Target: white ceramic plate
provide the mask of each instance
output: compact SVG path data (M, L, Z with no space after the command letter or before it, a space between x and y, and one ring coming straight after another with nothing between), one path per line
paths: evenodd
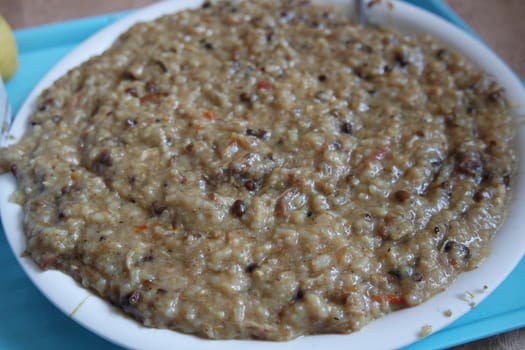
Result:
M264 349L316 349L327 346L343 349L388 349L402 347L418 340L423 325L430 325L434 333L471 309L470 303L478 303L500 284L519 262L525 250L525 235L520 231L525 225L525 218L518 210L525 207L524 163L520 161L520 167L510 214L503 228L493 241L493 252L477 270L462 275L449 289L420 306L396 312L374 322L355 334L310 336L283 343L256 341L210 341L166 330L149 329L126 317L109 304L82 288L69 277L59 271L40 271L31 260L20 256L26 246L21 224L22 211L19 206L9 203L8 198L15 188L15 179L9 175L0 175L0 209L6 235L16 257L31 280L57 307L87 328L111 341L126 347L156 349ZM505 88L519 115L525 115L525 91L519 80L495 54L477 41L447 22L427 12L403 3L382 1L371 9L370 17L373 23L386 25L405 32L428 32L441 40L448 46L461 52L485 70L498 78L499 83ZM57 78L92 55L100 53L112 44L116 37L137 21L150 20L163 14L201 5L202 0L173 0L159 3L143 9L99 32L79 46L56 65L35 88L18 113L11 132L15 138L9 142L16 142L24 133L29 116L35 106L37 95ZM520 127L517 147L525 154L525 131ZM349 0L326 0L321 2L345 6L350 13ZM446 310L452 310L451 318L444 315ZM471 292L471 297L466 297L465 292Z

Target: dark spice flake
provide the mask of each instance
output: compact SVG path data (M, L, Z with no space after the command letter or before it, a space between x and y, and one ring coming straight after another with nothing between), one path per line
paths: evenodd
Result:
M423 280L423 276L419 273L414 273L412 277L412 280L416 282L421 282Z
M248 128L246 131L246 135L250 136L254 136L258 138L263 140L267 140L269 137L269 133L264 129L260 128L256 130L254 129Z
M395 200L399 202L399 203L403 203L409 199L411 195L410 192L409 192L405 190L399 190L395 192L394 195Z
M491 103L496 103L503 99L503 92L501 89L492 92L487 95L486 100Z
M51 107L55 105L55 100L52 98L48 98L39 105L38 108L39 111L44 111L48 109L48 107Z
M109 166L113 165L112 164L112 160L111 153L108 149L105 149L101 151L98 156L96 162L102 165Z
M341 132L351 135L353 131L352 126L353 125L349 122L344 122L341 126Z
M242 102L250 102L250 95L246 92L242 92L239 96L239 98L241 101Z
M511 181L511 176L507 174L503 176L503 184L508 188L509 188Z
M483 190L479 190L474 194L473 198L475 202L480 202L490 197L490 195L487 191Z
M155 93L159 91L159 87L154 82L150 81L147 81L145 85L145 90L150 93Z
M448 53L447 50L443 49L440 49L436 51L436 58L440 60L441 60L445 59Z
M253 263L249 264L246 268L246 272L251 273L253 272L259 267L257 263Z
M258 100L258 96L255 94L251 94L246 92L242 92L239 96L239 98L241 102L253 104L254 103Z
M249 190L250 191L255 191L257 189L257 185L253 180L249 180L244 183L245 188Z
M150 262L154 260L154 256L150 254L151 255L147 255L142 258L142 262Z
M444 246L443 248L444 252L448 253L449 257L451 257L451 260L454 259L468 260L471 256L470 249L465 245L464 244L453 241L447 241Z
M246 203L242 200L236 200L233 204L231 208L232 214L237 217L242 217L246 212L247 208Z
M126 93L134 97L137 97L138 96L138 92L137 88L133 87L130 87L125 90Z
M397 52L394 57L395 63L401 67L403 68L407 66L409 63L408 59L403 53L399 52Z

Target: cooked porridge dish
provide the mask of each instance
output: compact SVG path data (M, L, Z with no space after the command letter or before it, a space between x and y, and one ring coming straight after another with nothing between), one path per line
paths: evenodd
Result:
M23 206L23 228L27 241L27 253L42 270L59 269L149 327L167 328L212 339L241 338L285 340L308 334L353 332L387 313L419 304L442 291L461 273L475 268L489 252L491 240L505 218L516 162L513 140L516 125L503 90L493 80L461 56L427 36L407 36L385 28L363 26L350 22L342 11L300 0L286 1L206 1L200 9L187 10L136 25L120 36L111 48L70 71L40 95L27 133L18 143L0 150L0 172L12 172L19 186L11 199Z

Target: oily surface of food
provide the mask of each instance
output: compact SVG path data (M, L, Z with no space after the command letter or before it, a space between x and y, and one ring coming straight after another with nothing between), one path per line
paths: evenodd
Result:
M350 332L393 310L416 305L444 290L459 273L476 267L488 252L490 240L505 216L515 159L511 146L514 124L503 90L464 59L425 36L412 38L381 28L365 28L348 22L339 11L298 1L265 1L205 3L202 8L166 16L150 23L139 23L122 35L110 50L74 69L41 94L28 134L17 144L0 151L0 170L14 173L19 185L14 197L24 206L23 224L29 254L42 269L61 269L150 327L164 327L211 338L248 338L286 340L305 334Z

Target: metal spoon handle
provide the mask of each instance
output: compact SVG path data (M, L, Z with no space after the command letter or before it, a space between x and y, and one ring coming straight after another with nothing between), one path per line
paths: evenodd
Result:
M2 80L0 76L0 147L4 146L7 141L8 135L9 130L11 122L11 110L8 102L7 95Z
M365 0L354 0L355 8L357 16L358 23L364 25L368 24L367 6L366 5Z

